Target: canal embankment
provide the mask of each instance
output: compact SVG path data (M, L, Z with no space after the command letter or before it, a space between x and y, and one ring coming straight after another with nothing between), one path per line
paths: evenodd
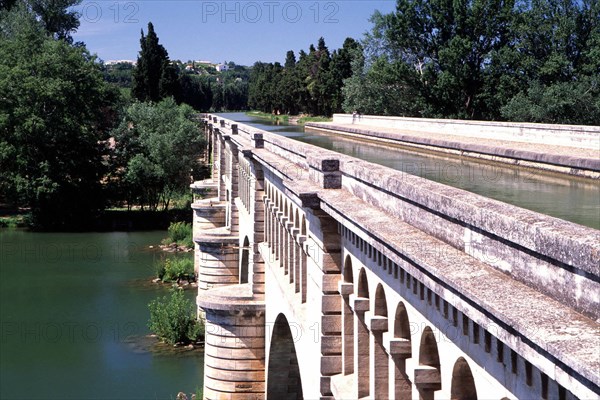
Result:
M600 179L600 126L551 125L545 124L444 120L353 115L349 114L335 114L332 122L312 122L306 124L306 128L373 142L385 143L401 147L462 156L477 159L508 164L515 166L538 169L593 179Z

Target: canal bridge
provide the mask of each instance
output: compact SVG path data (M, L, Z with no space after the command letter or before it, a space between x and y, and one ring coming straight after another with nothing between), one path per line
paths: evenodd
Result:
M600 247L598 231L293 140L209 114L202 123L209 144L207 157L212 161L212 177L193 185L195 264L199 284L197 302L199 315L206 319L204 397L208 399L462 399L598 399L600 395L600 300L599 269Z

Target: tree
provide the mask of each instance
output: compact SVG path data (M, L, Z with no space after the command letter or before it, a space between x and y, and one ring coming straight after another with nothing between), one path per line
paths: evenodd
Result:
M173 98L167 98L158 103L135 103L128 108L125 117L113 133L116 142L113 159L111 180L121 185L119 191L127 200L129 205L138 204L156 211L160 205L167 210L174 194L188 190L190 174L199 167L197 160L204 145L197 124L193 121L194 111L189 105L177 105Z
M165 48L160 44L152 23L148 22L148 34L145 36L142 29L140 42L141 48L133 74L133 82L132 93L134 97L141 101L149 101L158 102L160 99L171 96L175 96L179 94L177 71L175 67L170 64L168 54Z
M346 38L342 48L334 51L332 57L330 72L330 77L332 89L331 98L331 109L333 113L338 113L343 111L343 98L342 89L344 81L352 76L352 62L359 51L362 51L362 46L352 38Z
M103 81L101 67L82 45L73 46L63 40L57 40L48 34L43 23L24 5L14 7L0 23L0 194L18 205L31 208L35 225L57 228L83 224L92 219L103 206L101 180L104 171L103 156L106 151L104 143L114 115L113 103L119 95Z
M29 3L32 9L39 17L43 24L46 31L56 38L72 42L71 34L76 31L80 24L77 12L73 10L73 7L81 3L81 0L30 0Z

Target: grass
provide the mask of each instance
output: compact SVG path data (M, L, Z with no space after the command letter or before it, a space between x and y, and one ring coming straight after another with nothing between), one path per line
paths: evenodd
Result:
M331 122L333 118L321 116L306 116L298 119L297 123L300 124L304 124L308 122Z
M272 120L270 121L289 123L291 117L287 115L276 115L268 113L257 111L250 111L245 113L246 115L258 118ZM308 122L331 122L333 118L322 116L302 116L296 120L295 123L302 125Z
M28 215L24 214L18 214L20 215L2 216L0 218L0 228L3 227L11 228L24 227L28 225Z
M253 117L264 119L267 119L276 122L281 122L288 123L289 119L289 115L275 115L270 113L266 113L258 111L248 111L250 112L246 112L246 115Z

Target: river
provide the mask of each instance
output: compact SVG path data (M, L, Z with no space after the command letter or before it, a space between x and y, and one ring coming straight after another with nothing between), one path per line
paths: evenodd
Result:
M381 145L326 133L307 131L301 126L272 124L265 120L239 113L222 113L223 117L250 125L307 143L348 155L465 190L520 207L594 228L600 230L600 181L573 177L559 174L480 161L456 156L436 155L429 153L410 151L387 144Z
M203 358L201 350L176 353L150 351L152 341L145 339L149 332L147 325L149 315L147 304L153 299L168 293L167 289L149 282L153 274L153 262L163 254L148 247L158 244L167 232L57 233L37 233L20 230L0 229L0 399L174 399L179 390L190 394L202 388ZM190 300L195 296L194 291L189 291Z

